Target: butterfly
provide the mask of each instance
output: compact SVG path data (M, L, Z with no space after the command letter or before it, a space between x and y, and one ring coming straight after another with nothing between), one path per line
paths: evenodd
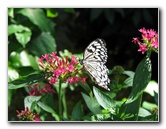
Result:
M110 90L107 85L110 83L110 79L108 77L108 69L105 65L106 61L107 63L107 57L108 59L106 44L104 40L102 39L97 38L97 39L91 42L85 50L83 55L83 59L80 62L84 67L86 71L90 74L91 79L99 86L104 88L109 91L111 91Z

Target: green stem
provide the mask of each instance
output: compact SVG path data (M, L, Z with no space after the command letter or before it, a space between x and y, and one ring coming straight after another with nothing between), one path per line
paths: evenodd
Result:
M66 96L65 92L66 92L64 88L62 97L63 109L64 109L63 112L63 117L67 119L68 118L67 113L67 109L66 100Z
M136 113L136 118L135 118L137 122L138 118L139 110L141 106L142 98L143 93L142 95L141 93L140 97L138 97L139 104L138 102L139 105L138 106L137 115Z
M62 98L61 93L61 81L59 81L59 92L58 97L59 111L59 119L61 122L62 118L62 103L61 105L62 100L61 102L62 99L61 96Z

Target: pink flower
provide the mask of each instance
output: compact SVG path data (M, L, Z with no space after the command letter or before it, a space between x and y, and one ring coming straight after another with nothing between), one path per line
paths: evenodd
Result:
M157 40L153 40L152 43L152 47L156 48L157 50L158 48L158 41Z
M144 27L140 29L139 28L139 32L143 33L141 34L146 34L147 32L145 28Z
M21 110L21 112L20 112L17 110L16 109L17 114L17 118L21 121L41 121L39 117L38 118L38 114L36 114L30 111L28 107L26 107L25 110Z
M148 50L146 47L146 44L143 44L138 47L141 47L137 50L143 53L142 54L144 54L144 52Z
M70 72L74 71L74 66L73 65L69 65L68 68L69 73Z
M51 84L55 84L57 82L55 78L51 77L50 78L49 84L50 83Z
M80 82L85 83L86 79L87 78L75 77L77 76L69 78L66 80L71 84L75 84L79 81L82 81Z
M81 79L82 83L86 82L86 78L83 78Z
M138 37L134 37L136 38L133 38L132 42L136 43L140 42L139 41Z
M71 55L70 59L67 55L65 58L61 58L57 56L57 52L53 52L52 54L46 54L42 55L42 57L38 60L39 64L40 67L44 69L48 73L49 83L51 84L55 84L59 78L62 82L69 82L70 84L74 83L74 84L80 80L82 80L75 75L82 69L78 69L78 65L79 63L76 57L72 55ZM84 82L83 80L82 82Z
M142 35L142 42L139 41L138 38L133 38L132 42L135 43L137 43L138 44L140 48L138 50L140 53L141 51L143 55L145 52L146 51L153 51L158 52L158 36L157 32L152 29L145 29L144 27L140 29L139 28L139 32L143 33L142 34L141 37Z

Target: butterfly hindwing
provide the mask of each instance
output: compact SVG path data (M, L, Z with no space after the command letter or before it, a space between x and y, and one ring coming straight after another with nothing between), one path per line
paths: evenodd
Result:
M91 76L91 77L95 82L95 83L104 88L108 90L111 90L106 86L110 83L110 79L108 77L107 72L108 74L108 70L107 68L103 63L99 62L93 62L89 63L85 63L84 66L84 67L88 72Z
M91 77L95 82L95 83L104 88L108 90L110 90L107 85L110 83L110 79L108 77L108 70L106 66L104 65L107 61L107 56L108 58L107 53L106 44L104 40L97 38L99 39L97 39L89 44L89 45L85 50L84 55L84 59L83 57L82 63L84 67L90 75Z

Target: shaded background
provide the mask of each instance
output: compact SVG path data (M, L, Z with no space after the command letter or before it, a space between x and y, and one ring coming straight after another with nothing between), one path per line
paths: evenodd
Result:
M107 65L109 69L116 65L120 65L124 67L125 70L132 70L134 71L136 67L141 60L145 56L138 52L138 46L131 42L133 37L141 37L141 33L137 30L144 27L147 29L153 29L158 32L158 8L129 8L115 8L111 9L105 8L90 8L82 9L84 8L79 9L75 9L74 13L69 14L60 9L58 11L59 15L55 21L57 24L56 28L57 46L57 50L62 50L65 48L74 53L82 53L89 44L91 42L97 38L101 38L105 40L107 44L108 54L108 60ZM152 53L152 80L158 81L158 56L156 53Z
M137 52L138 46L132 43L132 37L141 37L141 33L138 32L138 29L145 27L147 29L155 29L158 33L158 8L96 8L71 8L67 9L50 9L51 12L55 13L56 16L48 19L55 23L55 27L51 32L56 42L56 48L53 48L57 51L64 51L65 48L74 54L83 53L88 44L97 38L101 38L105 40L107 45L108 55L108 60L106 64L109 69L111 69L116 65L120 65L126 70L136 71L135 70L138 64L143 58L146 55L143 55L139 52ZM35 28L26 18L21 15L16 15L15 18L18 23L28 27L32 29L32 37L31 41L27 44L26 48L22 48L20 44L16 43L16 39L11 35L8 40L16 44L9 44L8 49L9 61L10 59L10 54L14 51L20 51L24 49L29 53L36 57L41 55L35 52L40 52L40 50L35 50L39 43L34 45L38 40L34 39L41 34L40 30ZM18 90L13 93L17 95L12 96L11 104L9 108L9 120L13 120L13 116L16 116L16 110L20 110L24 109L23 101L27 93L24 89L17 89ZM73 92L68 88L66 97L71 99L68 102L68 111L70 112L73 110L69 108L82 98L80 93L83 89L78 88ZM152 80L158 81L158 56L156 53L152 53L151 57L152 63ZM117 94L117 99L121 100L123 97L127 97L130 93L130 88L124 89ZM146 94L143 95L144 99L149 101L154 102L153 98ZM27 72L24 68L23 76ZM16 13L17 12L22 9L16 9ZM9 20L9 24L14 21ZM19 67L17 71L22 71ZM52 120L51 116L47 120ZM46 9L42 10L46 13ZM49 25L52 26L52 24Z

